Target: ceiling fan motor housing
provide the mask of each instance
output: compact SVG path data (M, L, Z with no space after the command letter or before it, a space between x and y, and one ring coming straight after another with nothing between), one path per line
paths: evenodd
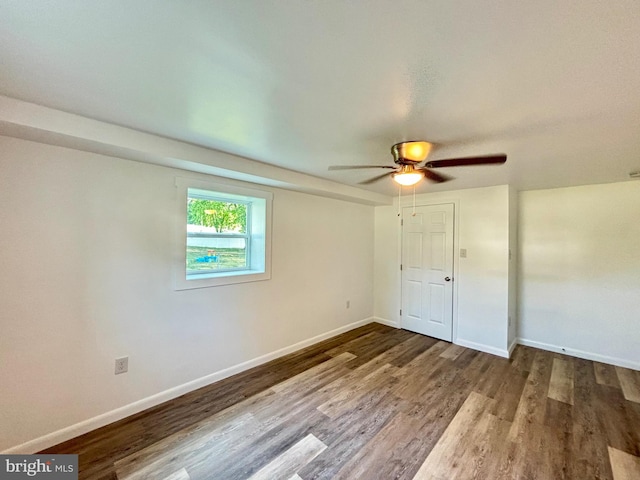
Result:
M419 163L426 159L430 151L432 146L430 143L423 141L409 141L407 142L401 142L396 144L391 147L391 151L395 163L401 165L413 164L414 165Z

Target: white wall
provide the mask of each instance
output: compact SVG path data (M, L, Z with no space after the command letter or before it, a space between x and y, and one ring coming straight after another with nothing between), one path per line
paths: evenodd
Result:
M0 136L0 386L0 451L29 441L247 361L337 329L344 329L372 316L374 211L372 207L282 190L274 190L272 280L253 283L182 291L172 290L173 224L177 210L174 176L212 177ZM129 355L129 374L114 376L114 358ZM54 434L48 441L62 440Z
M509 304L508 308L509 314L508 339L508 344L510 349L514 348L516 343L517 337L518 312L517 303L518 277L517 275L518 267L518 192L514 187L509 186L509 287Z
M399 327L400 293L400 274L399 270L400 260L400 218L398 214L398 205L375 207L374 261L374 314L377 321Z
M640 327L638 309L640 303L640 182L625 182L621 183L523 192L520 195L520 248L519 335L524 343L556 351L564 348L569 354L640 369Z
M416 204L455 202L459 208L456 214L458 233L454 259L456 272L454 290L457 301L454 305L454 342L500 355L507 355L509 292L509 186L501 186L417 195ZM399 244L400 239L396 207L376 207L375 234L375 300L374 315L384 321L397 324L399 320L400 299ZM467 258L459 258L459 248L467 248ZM409 195L402 200L408 204L412 201Z

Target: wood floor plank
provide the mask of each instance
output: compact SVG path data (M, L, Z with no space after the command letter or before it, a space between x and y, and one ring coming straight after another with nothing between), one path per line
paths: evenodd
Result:
M627 407L637 404L627 401L624 397L620 389L603 385L598 385L593 389L592 396L593 394L592 404L597 416L601 419L608 446L640 457L640 429L637 428L637 419L634 419L634 412Z
M545 426L554 428L564 432L573 432L573 409L571 404L559 401L549 398L546 402L546 406L544 422Z
M191 480L190 476L189 475L186 470L186 469L183 468L164 478L163 480Z
M398 367L402 367L430 348L439 341L435 339L421 335L415 335L401 344L404 346L401 353L394 358L389 360L390 363Z
M438 357L422 367L417 367L411 374L407 375L401 376L398 383L394 388L394 394L408 401L415 402L424 402L425 390L433 390L429 387L436 383L432 380L438 379L438 385L442 385L458 374L458 370L453 367L448 359Z
M251 414L247 413L236 418L214 422L213 428L190 429L184 433L180 432L118 461L114 465L119 480L150 480L161 478L163 473L170 469L174 464L177 457L182 465L191 465L203 461L210 456L231 452L233 442L245 441L251 435L260 431L259 424ZM173 452L171 456L166 455L167 451Z
M486 354L482 352L474 352L478 355L473 356L470 361L465 363L462 369L465 376L474 383L474 387L480 380L486 376L486 373L495 359L495 355ZM455 362L456 367L460 368L458 362Z
M384 356L381 355L352 370L348 371L332 381L324 385L318 389L314 396L314 400L318 401L318 405L326 402L335 397L345 389L352 388L356 385L361 384L368 375L385 366L388 365Z
M508 360L496 358L495 357L490 359L486 369L483 374L473 379L474 385L474 391L489 398L495 398L498 390L503 383L504 379L512 370L511 364Z
M640 372L616 366L615 369L624 395L626 399L633 402L640 403Z
M515 415L527 381L528 374L524 371L511 368L503 375L502 380L494 396L495 398L500 400L495 405L491 412L493 414L499 418L513 423Z
M337 347L363 336L369 333L374 332L385 335L396 329L376 322L365 325L310 346L279 359L286 364L290 368L291 361L297 363L296 355L300 353L321 353L328 357L326 352L330 351Z
M437 357L445 350L449 347L448 343L443 341L439 341L417 356L403 367L399 369L395 376L401 377L409 374L420 375L424 368L428 368Z
M626 432L633 432L628 434L622 433L623 436L634 436L636 445L635 451L633 448L624 449L629 453L640 457L640 404L633 402L626 401L624 404L625 416L624 427L619 427L616 424L610 425L611 430L615 430L617 428ZM617 448L615 444L610 445Z
M640 479L640 458L629 454L611 447L608 448L610 461L612 468L614 480L636 480Z
M431 392L423 397L421 401L416 404L416 408L408 410L407 414L412 422L413 438L404 449L392 448L390 452L389 461L380 469L387 474L387 478L396 478L411 479L415 474L448 427L450 423L471 393L471 385L464 376L457 372L454 376L444 375L440 377L438 381L443 383L436 384Z
M415 426L414 420L403 413L399 413L347 462L342 465L340 469L332 478L332 480L345 480L368 477L364 474L372 462L367 462L367 459L372 459L377 464L386 462L389 447L394 446L402 448L408 444L413 437L412 431Z
M358 383L366 375L364 370L368 371L370 365L364 365L363 369L349 370L345 365L353 358L352 354L346 352L333 358L326 363L330 364L322 368L319 364L310 375L300 375L285 382L274 386L270 391L274 391L276 400L269 402L262 402L254 407L252 411L256 418L267 423L271 420L288 416L302 404L310 408L315 408L337 394L346 382L351 383Z
M458 370L451 366L450 361L439 356L449 345L445 342L438 342L406 365L394 373L394 376L398 377L400 381L394 390L394 394L409 401L416 401L420 397L425 385L429 385L428 378L447 364L447 369L451 370L454 374Z
M238 393L244 398L257 394L273 385L283 381L304 371L330 359L328 355L312 350L294 355L289 359L289 363L275 363L271 365L263 370L257 369L252 369L251 373L244 376L242 384L238 389Z
M454 360L458 358L466 349L465 348L458 345L452 344L447 348L447 349L440 354L440 357L445 358L452 360Z
M273 398L255 405L251 411L255 418L268 428L286 421L292 418L296 415L304 415L311 410L317 410L317 406L325 397L321 395L320 396L317 390L311 392L297 391L294 393L289 392L281 393L277 393ZM326 417L322 414L321 416Z
M462 374L451 369L436 376L437 380L427 394L423 396L409 408L400 413L353 457L350 461L345 464L335 476L335 480L345 480L358 478L378 478L411 479L459 409L470 392L470 386Z
M328 421L327 417L323 415L315 409L300 405L290 417L285 417L271 423L266 431L260 435L255 435L241 444L242 448L229 453L223 452L216 456L209 456L207 461L186 467L194 480L198 479L245 480L283 453L289 449L299 441Z
M548 397L552 399L572 405L573 405L574 387L574 378L573 365L570 361L556 358L554 358L553 361L552 370L548 392Z
M593 362L595 377L597 383L601 385L613 387L619 389L621 388L620 383L618 379L615 367L611 365L605 364L598 362Z
M409 340L400 343L385 351L371 358L371 356L366 362L355 365L351 363L353 359L345 363L345 367L352 370L335 381L328 385L323 390L327 391L337 389L348 383L361 381L364 377L387 364L396 365L394 361L408 350L412 349L415 342Z
M580 359L575 359L574 400L573 413L573 453L572 478L596 478L606 480L613 480L608 453L606 429L603 424L604 420L596 408L597 397L595 392L598 386L596 382L592 362Z
M572 480L573 444L573 431L571 427L571 407L567 404L560 402L555 403L564 410L564 416L560 417L555 425L545 425L547 434L547 447L544 453L543 462L547 469L546 474L558 480ZM547 406L555 400L549 399Z
M463 370L471 370L470 365L477 365L474 360L479 357L484 358L488 357L488 355L468 348L463 348L462 352L453 361L456 368Z
M373 331L355 338L349 341L339 345L325 352L328 355L334 357L346 352L352 353L358 350L365 350L370 346L375 344L383 335L377 331Z
M524 346L519 344L514 351L510 360L511 364L511 367L515 370L526 373L528 374L531 370L535 356L537 350L531 347Z
M484 471L484 465L496 457L495 449L500 447L500 443L510 428L510 423L503 421L488 413L495 403L493 399L471 392L464 404L449 425L414 477L414 480L427 480L485 478L478 476L480 471Z
M528 429L524 430L518 442L504 442L502 457L496 469L495 478L502 480L510 480L516 478L566 480L576 478L593 478L591 477L573 477L571 471L572 453L571 434L557 430L551 427L533 422Z
M538 351L535 356L531 371L528 377L519 403L514 418L508 437L511 441L521 441L528 426L534 423L543 424L551 374L552 356L547 352Z
M398 368L388 364L386 364L363 378L361 382L354 383L343 387L339 393L324 403L317 407L319 411L323 413L331 418L335 418L346 411L348 411L353 405L358 403L359 399L372 389L386 385L391 386L392 382L397 384L397 380L392 375Z
M330 455L321 455L300 471L300 475L306 480L328 480L333 479L337 472L351 459L397 415L406 408L406 402L390 394L383 394L377 390L369 393L361 402L357 408L343 414L332 422L327 424L326 429L317 429L318 436L329 446Z
M366 362L359 361L357 364L352 361L347 363L346 366L353 369L358 372L365 372L369 373L382 365L388 363L398 367L402 367L407 363L436 343L436 340L418 335L411 335L410 337L396 344L385 350L375 350L376 355L372 357L371 352L365 357Z
M348 352L343 352L329 360L313 367L297 375L275 385L271 388L276 392L282 392L288 390L299 388L302 383L306 381L315 381L317 377L328 371L330 371L346 363L356 356Z
M411 337L412 333L405 330L397 329L388 335L384 335L376 341L372 342L365 346L361 346L351 351L357 356L346 365L350 368L354 368L365 363L378 356L385 353L394 347Z
M328 447L312 434L308 435L255 473L248 480L272 480L280 478L285 479L295 474L302 468L326 449Z

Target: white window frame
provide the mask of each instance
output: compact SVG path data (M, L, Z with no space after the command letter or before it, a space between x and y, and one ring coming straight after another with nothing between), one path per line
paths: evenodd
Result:
M176 223L174 274L174 289L181 290L211 287L271 279L271 234L273 193L240 186L207 181L176 177L178 219ZM187 203L190 190L195 195L231 203L244 203L249 206L248 211L246 234L202 234L197 236L229 238L234 237L242 237L247 239L247 254L248 268L228 269L202 273L189 272L186 267L187 223Z

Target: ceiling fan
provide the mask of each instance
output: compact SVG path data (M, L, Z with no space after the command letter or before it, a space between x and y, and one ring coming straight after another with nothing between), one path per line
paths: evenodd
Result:
M438 173L432 170L438 168L460 166L502 164L506 162L507 156L503 154L445 159L426 162L421 168L417 165L426 159L433 145L425 141L408 141L398 143L392 146L391 150L396 166L366 165L352 165L330 166L328 170L341 170L375 168L391 169L395 170L358 183L366 185L376 182L388 176L392 177L394 181L403 186L413 186L425 178L437 183L445 182L453 179L453 177Z

